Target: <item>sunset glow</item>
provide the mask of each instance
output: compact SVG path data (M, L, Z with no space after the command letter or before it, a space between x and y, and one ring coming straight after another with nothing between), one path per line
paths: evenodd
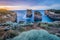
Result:
M22 6L0 6L0 10L2 7L3 9L14 10L22 10L31 9L35 10L42 9L43 11L43 8L46 9L44 8L48 6L31 6L25 5L27 6L23 5L20 5Z
M52 9L60 9L60 0L56 1L58 0L0 0L0 8L2 8L10 10L24 10L28 9L39 10Z

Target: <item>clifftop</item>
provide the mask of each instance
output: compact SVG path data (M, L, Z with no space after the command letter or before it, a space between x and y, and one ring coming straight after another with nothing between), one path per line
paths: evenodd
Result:
M9 21L15 22L16 20L17 15L14 11L10 11L6 9L0 9L0 23L3 23Z
M49 9L51 10L47 10L53 12L57 14L60 14L60 10L53 9Z

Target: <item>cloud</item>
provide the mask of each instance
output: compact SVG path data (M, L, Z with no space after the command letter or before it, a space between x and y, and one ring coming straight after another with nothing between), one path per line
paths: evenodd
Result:
M49 6L43 5L44 6L40 5L34 6L26 5L14 6L0 6L0 8L4 8L10 10L24 10L28 9L37 10L41 10L52 9L60 9L60 4L54 4Z
M11 5L9 6L16 5L14 6L25 5L35 6L38 5L46 5L59 4L60 2L60 0L56 1L58 0L0 0L0 4Z
M60 9L60 4L54 4L49 6L48 5L48 9Z
M47 8L47 6L43 6L39 5L41 6L32 6L31 9L36 10L43 10Z
M4 8L10 10L21 10L32 9L34 10L43 9L47 8L47 6L33 6L25 5L21 5L19 6L0 6L0 8Z

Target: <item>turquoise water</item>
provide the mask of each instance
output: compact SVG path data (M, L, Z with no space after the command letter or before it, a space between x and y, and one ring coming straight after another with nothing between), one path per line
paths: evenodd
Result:
M26 18L25 15L26 15L26 10L16 10L16 13L17 13L17 20L19 22L19 21L26 21ZM42 21L41 22L53 22L53 20L49 18L48 16L45 15L44 10L37 10L37 11L40 11L42 15ZM34 10L32 11L32 14L34 14L34 11L36 11L36 10ZM33 19L34 17L31 18L32 21L33 22ZM34 15L33 16L34 16Z

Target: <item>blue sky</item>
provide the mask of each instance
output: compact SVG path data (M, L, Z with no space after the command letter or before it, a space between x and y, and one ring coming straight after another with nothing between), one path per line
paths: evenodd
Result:
M0 0L0 7L2 7L6 8L4 7L12 9L13 8L14 9L19 9L17 10L22 9L29 9L27 8L32 9L42 9L40 10L48 9L52 9L50 8L55 9L60 9L60 0ZM14 8L14 7L15 7L16 8Z

